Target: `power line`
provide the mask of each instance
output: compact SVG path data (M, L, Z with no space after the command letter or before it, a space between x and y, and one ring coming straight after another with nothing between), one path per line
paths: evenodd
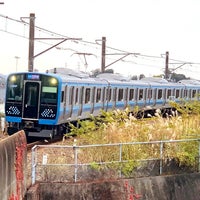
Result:
M107 56L123 54L123 55L128 54L136 59L136 54L121 49L108 46L106 46L106 50L112 52L112 51L116 51L120 53L108 53L106 54ZM58 37L58 39L63 38L72 38L63 34L57 33L53 31L51 31L45 28L37 26L35 26L37 32L38 30L39 32L40 33L47 34L52 36L53 35ZM96 40L95 42L92 42L84 40L80 40L78 41L70 41L73 42L75 44L83 44L89 47L100 49L102 44L97 42L100 40ZM26 17L21 17L20 20L14 19L10 17L0 14L0 17L5 19L6 20L5 25L7 25L8 21L12 21L18 23L23 24L24 27L29 25L29 22L27 22L23 19L26 19ZM150 59L150 61L152 61L157 62L157 59L164 59L163 55L157 56L141 54L137 54L137 57L141 57L143 59ZM175 59L169 58L169 64L172 65L180 64L181 65L185 63L193 65L196 64L200 64L200 63L190 62L183 61ZM7 26L5 26L5 29L0 29L0 31L19 37L26 39L28 39L25 34L23 35L19 34L15 32L9 31L7 30ZM79 52L79 50L75 50L71 48L66 48L58 47L55 49L64 50L68 50L72 51ZM43 38L36 38L36 41L47 45L52 45L50 46L54 45L40 40L38 39L45 39ZM143 65L136 62L133 62L133 64ZM121 59L121 61L125 62L127 61L123 59ZM156 59L156 60L151 60L151 58ZM99 58L99 56L97 56L95 57ZM132 61L128 61L126 62L131 62ZM147 66L149 65L147 64L146 64ZM170 62L173 61L175 62Z

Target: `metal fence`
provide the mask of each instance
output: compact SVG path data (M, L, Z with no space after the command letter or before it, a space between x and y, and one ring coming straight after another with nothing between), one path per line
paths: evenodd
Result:
M37 145L32 148L32 185L37 181L55 181L64 182L68 181L70 182L85 181L99 179L108 179L128 177L136 177L178 173L183 173L183 171L187 172L192 170L196 171L200 171L200 139L187 139L183 140L177 140L142 142L122 143L112 144L90 145L79 146L75 144L73 146L57 145Z

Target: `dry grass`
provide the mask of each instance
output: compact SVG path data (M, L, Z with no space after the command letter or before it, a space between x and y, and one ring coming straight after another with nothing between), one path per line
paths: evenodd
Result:
M77 137L65 136L69 139L64 139L58 145L67 145L71 146L71 149L48 149L41 149L38 159L42 161L43 154L48 156L47 166L40 163L45 169L41 174L41 180L60 180L64 179L69 181L73 181L74 175L74 166L59 166L59 164L74 164L75 159L75 150L73 146L96 144L108 144L134 142L140 142L172 140L195 138L200 138L200 115L197 114L188 116L186 115L178 116L167 118L163 118L159 115L156 117L138 120L133 116L128 116L128 110L122 112L117 110L114 114L106 114L106 117L102 121L98 119L97 121L93 120L87 122L83 122L82 126L82 130L74 127L73 134L77 134ZM119 146L107 147L100 145L99 147L81 148L77 148L78 164L89 163L88 167L78 168L78 177L88 175L86 178L96 176L101 172L106 172L106 177L112 176L120 170L125 176L129 176L140 164L138 160L154 158L160 159L160 144L153 144L143 145L124 145L122 148L122 160L129 161L125 163L115 163L115 161L119 161ZM163 158L167 160L173 158L178 159L178 164L195 167L195 158L198 154L198 143L194 142L177 144L169 143L165 144L163 151ZM112 163L105 166L97 164L103 162L110 162ZM98 123L98 127L94 125Z
M189 115L176 116L168 118L163 118L159 115L156 117L146 119L142 119L138 120L133 116L122 118L124 119L118 117L109 123L102 124L99 129L93 130L85 134L78 135L76 138L76 145L99 144L111 144L116 143L137 142L160 141L168 140L191 139L200 138L200 117L199 113L194 115ZM164 158L170 158L174 157L178 158L180 162L185 163L194 163L198 152L196 146L197 142L190 143L178 144L169 143L165 145ZM130 160L154 158L159 158L160 154L160 144L152 144L150 145L146 145L128 146L124 147L123 152L125 152L123 156L125 160ZM114 160L118 155L118 151L111 149L107 148L103 149L98 149L91 148L90 151L83 150L81 153L82 161L86 162L90 162L94 161L97 162L110 160ZM127 111L122 112L120 111L115 111L121 116L127 116ZM67 140L63 140L62 144L74 145Z
M148 119L143 119L139 120L133 117L126 119L122 122L117 121L112 123L104 124L103 128L98 129L94 131L89 132L86 134L82 134L76 137L76 145L97 144L117 143L128 142L139 142L137 141L143 142L150 141L169 140L173 140L193 138L200 138L200 115L191 115L189 116L181 116L169 118L163 118L159 116ZM71 140L63 140L62 144L73 145Z

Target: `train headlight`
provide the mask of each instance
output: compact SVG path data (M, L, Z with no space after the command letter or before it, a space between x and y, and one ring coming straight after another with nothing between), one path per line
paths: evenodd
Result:
M57 79L53 78L50 80L51 85L56 85L57 83Z
M11 83L12 82L15 82L16 80L16 76L14 75L13 74L10 78Z

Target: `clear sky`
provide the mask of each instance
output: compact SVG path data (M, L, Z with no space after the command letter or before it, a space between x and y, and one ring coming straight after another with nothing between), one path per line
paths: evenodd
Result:
M0 0L5 3L0 5L0 73L8 73L16 71L23 71L28 69L28 42L29 30L27 25L7 19L3 16L18 20L22 17L24 21L29 22L28 18L31 12L36 14L35 25L42 28L35 30L35 37L58 37L57 35L46 32L43 29L73 38L82 38L82 41L67 41L57 48L50 51L35 58L34 63L34 68L43 71L49 68L60 67L66 67L90 71L100 67L101 63L101 39L104 35L107 39L106 46L111 48L106 48L106 53L111 54L126 52L139 53L139 56L129 55L121 61L114 64L109 67L120 73L128 75L143 74L147 76L157 75L162 73L165 66L165 52L169 51L170 64L169 67L174 69L184 64L176 73L183 73L187 76L200 79L200 11L200 0L59 0L55 1L47 0ZM54 40L44 40L35 42L35 55L50 47L50 46L59 42ZM124 55L108 55L106 58L106 65L111 63ZM87 67L83 56L76 53L88 53L92 55L86 57ZM20 35L24 37L15 36L14 34Z

